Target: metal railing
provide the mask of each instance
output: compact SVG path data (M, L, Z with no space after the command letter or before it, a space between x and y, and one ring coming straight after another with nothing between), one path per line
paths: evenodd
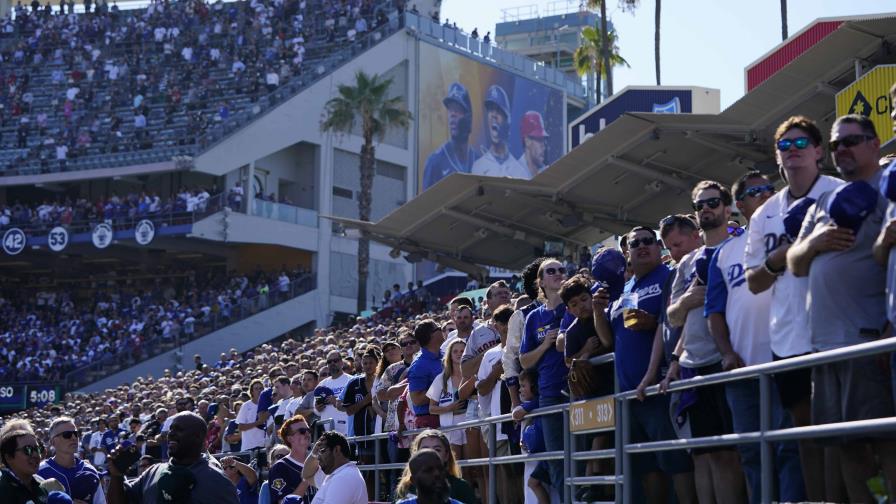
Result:
M187 334L183 332L168 338L160 335L145 341L138 347L126 347L83 366L67 372L65 376L66 390L70 391L80 388L103 378L108 375L183 345L194 340L306 293L316 288L316 275L307 274L290 282L288 290L284 292L279 291L276 284L271 284L269 292L241 299L226 312L218 311L210 313L205 319L195 321L193 333Z
M632 503L632 485L640 484L633 480L631 454L754 443L760 443L761 501L767 503L773 502L774 474L772 443L811 438L878 433L896 430L896 417L834 423L773 430L771 426L771 375L808 367L896 351L896 337L881 340L703 376L672 382L667 391L671 392L746 379L760 379L760 431L685 439L676 439L631 444L629 427L629 401L638 399L635 390L622 392L617 391L614 397L614 427L573 431L570 427L570 410L577 405L588 403L596 399L559 404L534 410L525 416L530 417L559 413L563 414L564 451L495 457L496 429L489 429L488 443L489 457L457 461L461 467L489 465L488 495L494 500L496 495L495 466L501 464L543 460L562 460L564 467L564 493L561 497L563 502L571 502L573 487L585 485L614 485L616 503ZM615 432L615 447L610 449L581 451L573 453L574 435L611 431ZM575 476L573 462L596 459L616 459L614 475L598 476ZM404 468L405 464L380 464L379 444L375 443L375 464L358 465L361 470L374 472L377 496L380 489L379 471ZM512 419L508 414L439 428L442 432L501 423ZM349 438L356 442L389 438L389 433ZM614 353L590 359L593 364L604 364L614 360ZM659 384L646 389L646 396L660 395ZM402 435L419 434L423 429L404 431Z

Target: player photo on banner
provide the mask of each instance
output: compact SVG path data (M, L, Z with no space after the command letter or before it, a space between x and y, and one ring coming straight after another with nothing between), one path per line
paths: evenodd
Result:
M563 155L564 137L564 95L560 90L428 44L421 44L418 121L419 135L419 188L421 192L451 174L457 172L488 176L530 179Z

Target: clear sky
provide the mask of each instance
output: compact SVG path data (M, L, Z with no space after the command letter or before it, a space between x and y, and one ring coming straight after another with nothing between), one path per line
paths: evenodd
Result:
M744 68L781 42L780 0L665 0L662 4L661 37L661 73L663 85L693 85L720 89L723 109L744 95ZM633 14L619 10L614 0L609 0L608 16L615 25L619 35L620 54L629 62L632 68L617 68L614 73L614 90L618 91L627 85L654 85L654 26L655 0L641 0L640 6ZM535 5L542 16L552 8L562 7L566 1L546 0L442 0L442 19L447 18L469 33L476 26L482 36L489 30L494 34L494 24L502 20L502 9ZM892 12L896 12L896 4L891 0L790 0L788 6L788 34L793 35L817 18ZM580 1L572 0L571 5L576 7Z

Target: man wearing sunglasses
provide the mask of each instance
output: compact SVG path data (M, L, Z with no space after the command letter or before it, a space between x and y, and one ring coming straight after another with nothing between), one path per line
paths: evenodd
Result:
M705 245L684 256L679 263L672 286L669 306L666 315L671 326L682 327L681 336L672 355L667 375L660 386L664 390L672 380L719 373L723 370L723 353L730 366L736 366L740 360L733 351L729 341L717 341L713 336L704 317L708 263L716 249L728 239L727 224L731 214L732 195L728 188L717 182L705 180L697 184L692 191L692 205L697 216ZM694 461L697 490L701 502L743 502L745 496L743 474L738 455L734 447L695 448L691 452ZM703 437L729 434L733 432L731 416L725 398L724 385L719 384L696 388L693 393L696 397L689 406L683 406L685 393L673 394L672 401L680 401L676 413L689 424L691 437ZM683 427L684 420L678 426Z
M351 377L343 372L343 360L339 352L334 350L328 353L326 360L327 366L330 376L320 381L319 388L326 388L332 391L332 395L329 395L314 406L320 417L321 421L324 422L329 419L333 419L335 424L334 429L344 435L347 431L347 421L348 417L339 402L339 398L342 394Z
M645 375L650 359L657 323L660 313L662 288L672 271L661 262L661 247L653 229L637 226L626 235L633 276L618 299L611 303L609 290L600 288L593 298L597 333L604 347L614 349L616 377L620 391L635 389ZM668 478L672 479L680 503L696 503L692 462L685 452L677 450L634 455L632 461L635 477L633 481L642 481L644 486L633 493L633 502L664 503L668 501ZM669 400L667 395L655 395L640 401L630 402L630 439L632 443L668 440L677 438L669 418ZM627 325L624 320L626 310L637 309L637 321ZM638 499L638 490L643 492Z
M787 268L786 255L791 243L785 227L785 218L789 208L805 198L817 199L820 195L842 184L839 179L820 174L819 165L824 155L821 132L813 121L803 116L794 116L783 122L777 129L775 135L776 157L788 184L757 209L750 221L744 261L746 269L745 277L750 291L757 294L771 289L769 336L774 361L812 352L805 302L808 292L808 281L794 276ZM806 368L790 372L774 374L774 378L782 404L789 412L796 427L810 425L810 405L811 381L810 370ZM825 501L824 452L814 441L799 441L801 465L809 501Z
M704 313L708 320L710 330L722 352L722 368L726 370L771 362L772 358L769 337L769 312L772 294L768 290L758 294L749 291L745 278L744 256L747 240L746 233L726 240L711 258L708 270L708 280ZM734 433L754 432L760 429L759 404L759 386L756 380L738 380L725 385L725 395L732 418ZM796 441L774 443L775 465L777 469L777 495L773 494L773 501L800 502L806 499ZM755 170L740 177L733 186L735 205L747 220L774 194L774 187L766 177ZM742 444L737 447L748 484L750 503L761 503L760 450L758 444ZM775 391L771 397L772 428L779 429L793 427Z
M813 351L825 351L876 340L891 334L886 312L886 270L874 259L872 250L886 213L887 201L878 191L881 174L879 162L879 142L872 120L862 115L847 115L837 119L832 126L830 146L833 160L848 184L821 196L807 213L797 240L787 253L788 266L796 276L807 276L811 295L805 301ZM813 391L811 401L812 423L819 424L891 417L895 415L890 376L879 364L877 355L815 366L812 370ZM841 472L851 503L873 500L865 482L870 474L879 474L871 448L890 483L889 494L896 496L896 441L881 437L862 440L847 440L837 445Z

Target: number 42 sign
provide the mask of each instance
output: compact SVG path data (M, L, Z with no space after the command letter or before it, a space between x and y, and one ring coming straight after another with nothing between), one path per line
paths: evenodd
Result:
M9 255L16 255L22 252L26 245L26 235L20 228L10 228L3 234L2 241L2 247L5 253Z

